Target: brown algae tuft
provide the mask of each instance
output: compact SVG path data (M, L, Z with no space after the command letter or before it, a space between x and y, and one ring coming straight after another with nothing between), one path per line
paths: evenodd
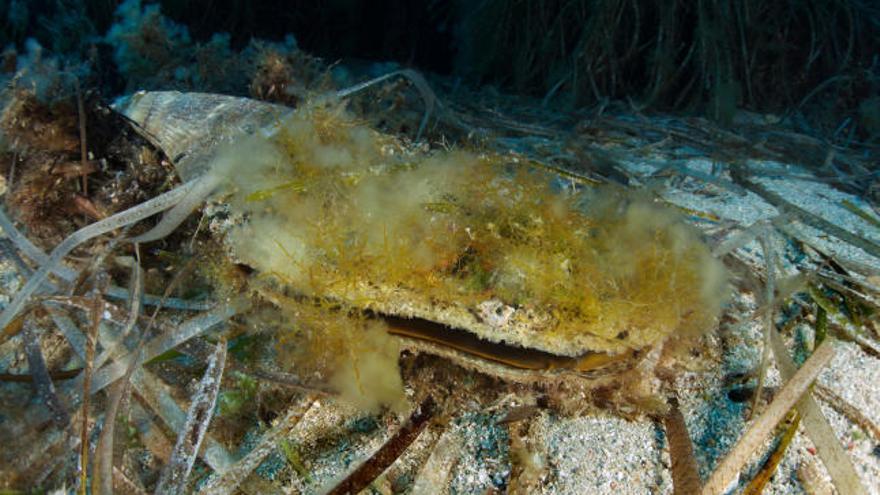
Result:
M378 375L377 360L357 348L372 349L394 362L389 345L374 337L377 322L365 322L364 314L423 319L473 333L481 339L571 357L600 352L613 356L657 346L673 335L695 335L715 324L727 288L724 266L712 256L695 229L685 224L678 213L642 195L604 188L575 191L555 175L529 166L516 156L458 151L416 152L391 137L372 130L339 109L305 105L280 121L270 138L260 135L243 138L218 153L209 174L226 184L225 197L235 221L225 237L236 258L259 271L253 287L282 287L286 297L274 297L300 338L297 365L330 375L339 389L343 374L365 384L361 368ZM315 298L345 315L359 315L353 321L314 310ZM397 401L384 383L378 402L386 404ZM370 395L363 385L356 385L345 396Z

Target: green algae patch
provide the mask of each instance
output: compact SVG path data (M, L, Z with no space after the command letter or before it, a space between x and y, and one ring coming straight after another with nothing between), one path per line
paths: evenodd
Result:
M474 333L483 339L570 356L598 351L616 354L655 345L671 335L692 335L714 325L726 288L725 270L680 215L642 195L600 188L571 191L551 172L531 167L514 155L483 154L464 150L416 152L391 137L378 133L338 110L305 107L298 110L269 138L250 138L221 153L211 173L220 174L228 185L229 211L240 219L226 237L237 258L284 286L289 295L327 300L345 310L421 318ZM322 340L335 332L322 322Z

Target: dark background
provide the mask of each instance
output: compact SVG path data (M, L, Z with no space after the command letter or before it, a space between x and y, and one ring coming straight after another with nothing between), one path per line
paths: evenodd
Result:
M232 50L242 50L252 39L279 40L292 33L301 49L330 63L338 61L390 61L473 85L493 85L502 91L535 97L556 108L582 108L613 100L631 102L635 108L698 113L729 123L737 110L801 114L827 135L842 125L848 126L849 139L876 140L880 122L880 2L865 0L706 0L699 2L688 0L469 0L447 1L386 0L262 1L228 0L164 0L159 2L162 15L187 28L193 43L206 43L214 33L229 32ZM51 53L83 58L90 51L106 58L114 47L102 46L102 38L114 22L119 0L0 0L0 44L21 50L27 37L34 37ZM124 80L107 76L101 80L117 92L126 86Z

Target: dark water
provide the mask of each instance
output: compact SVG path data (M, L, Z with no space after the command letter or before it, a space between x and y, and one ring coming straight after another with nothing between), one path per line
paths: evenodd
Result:
M33 62L35 45L42 47L42 58L51 57L108 97L138 89L193 89L247 95L252 91L260 47L272 46L285 56L300 51L320 58L355 80L392 68L408 67L446 78L454 85L490 85L503 91L540 98L545 106L556 109L589 108L607 101L635 101L639 108L707 115L725 124L733 121L738 111L791 113L795 126L837 142L873 141L880 131L880 109L877 53L880 49L880 7L874 2L804 0L784 2L745 1L704 5L675 1L599 2L588 0L532 2L523 0L433 1L382 0L274 1L208 0L151 2L135 0L1 0L0 5L0 46L6 47L3 68L8 74Z

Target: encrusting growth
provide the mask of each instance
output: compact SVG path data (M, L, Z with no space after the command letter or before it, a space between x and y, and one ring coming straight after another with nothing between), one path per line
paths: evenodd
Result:
M713 325L726 291L726 272L693 230L673 211L645 197L608 189L573 191L557 176L522 163L516 156L456 151L418 153L354 120L338 108L305 105L280 122L272 137L250 136L217 153L208 180L221 182L235 222L225 236L237 259L260 271L253 287L283 287L282 312L301 338L297 360L303 367L334 355L330 369L351 362L355 368L344 372L356 376L364 354L353 351L352 342L374 341L370 347L386 356L389 345L352 334L368 314L424 319L472 332L483 339L572 357L598 351L612 355L655 346L671 335L693 335ZM314 310L315 298L360 322L334 325L324 312Z

